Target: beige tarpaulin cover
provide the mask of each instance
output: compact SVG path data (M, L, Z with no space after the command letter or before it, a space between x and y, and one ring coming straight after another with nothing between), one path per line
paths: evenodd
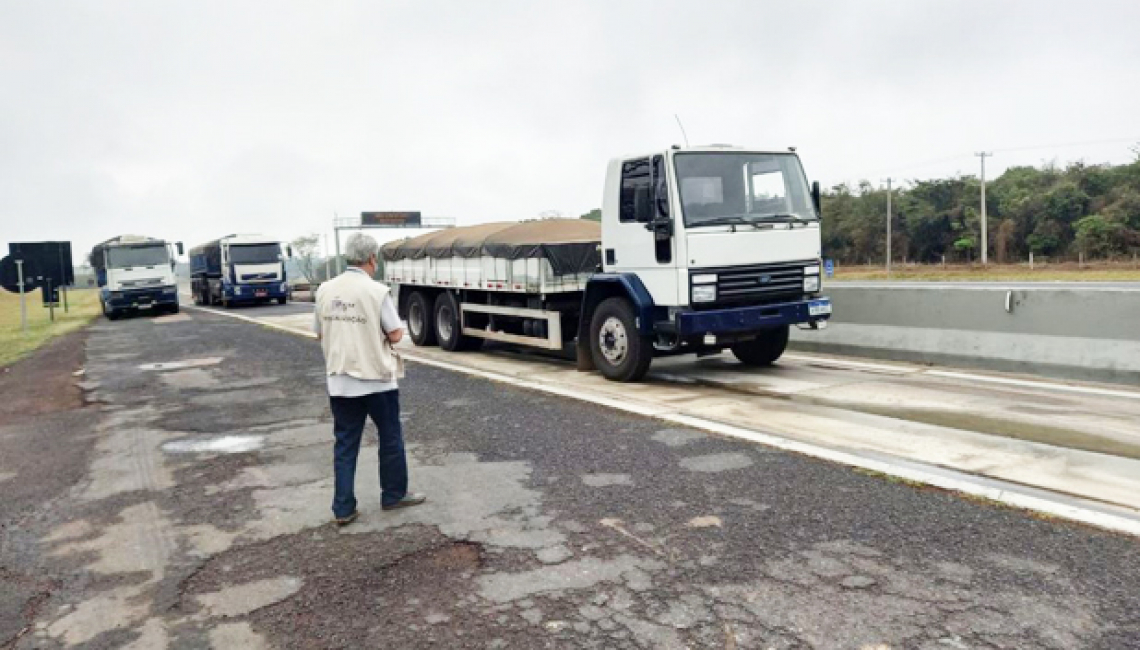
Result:
M407 259L490 256L511 259L544 258L549 260L555 273L561 275L596 271L600 263L599 247L601 239L600 223L588 220L568 219L549 219L523 222L499 222L443 230L386 244L381 251L385 260L392 261Z

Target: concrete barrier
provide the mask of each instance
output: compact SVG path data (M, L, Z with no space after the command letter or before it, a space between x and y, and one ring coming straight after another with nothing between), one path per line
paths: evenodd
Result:
M835 314L828 329L821 331L792 331L792 349L1040 375L1073 380L1102 381L1140 385L1140 283L1036 283L1014 284L986 283L832 283L824 289L834 302Z

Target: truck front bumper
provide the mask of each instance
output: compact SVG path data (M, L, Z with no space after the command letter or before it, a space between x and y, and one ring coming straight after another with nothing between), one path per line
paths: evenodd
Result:
M676 317L676 331L682 338L709 334L736 334L762 331L784 325L803 324L827 320L831 317L832 308L829 298L822 297L793 302L759 306L752 306L701 311L680 312Z
M108 308L117 310L128 309L146 309L156 306L169 306L178 305L178 295L176 286L157 287L142 289L132 289L116 291L104 290L102 298Z
M288 286L283 283L273 283L271 284L248 284L234 285L228 284L224 286L223 290L226 297L230 302L240 302L288 298Z

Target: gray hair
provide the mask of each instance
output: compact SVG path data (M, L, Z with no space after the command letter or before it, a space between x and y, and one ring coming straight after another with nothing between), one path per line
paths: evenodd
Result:
M354 266L360 266L366 264L372 256L378 254L379 246L375 239L368 235L361 233L354 233L348 239L346 243L345 256L348 264Z

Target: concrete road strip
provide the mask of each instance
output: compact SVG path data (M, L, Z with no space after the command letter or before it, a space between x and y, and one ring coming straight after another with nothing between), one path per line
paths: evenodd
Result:
M410 361L634 413L921 483L1120 532L1140 536L1140 509L1128 495L1140 495L1140 461L1055 447L911 423L892 431L876 427L890 419L805 406L781 416L770 409L780 404L774 401L762 410L713 389L666 384L624 386L620 400L605 393L613 386L593 375L579 373L562 365L504 359L490 355L451 355L437 351L404 348L403 352ZM296 316L255 317L208 308L193 308L311 338L316 337ZM960 381L975 382L974 374L925 370L915 375L931 375ZM758 430L754 425L757 413L765 413L764 426L774 423L795 435ZM1051 390L1059 385L1011 379L995 383ZM1087 394L1108 397L1130 397L1129 392L1087 388ZM806 426L790 427L796 421Z

